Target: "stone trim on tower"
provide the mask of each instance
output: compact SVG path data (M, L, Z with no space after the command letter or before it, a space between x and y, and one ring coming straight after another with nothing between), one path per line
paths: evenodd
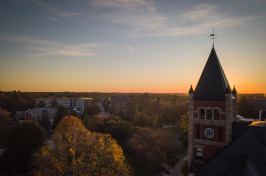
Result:
M188 167L196 172L202 166L232 140L232 123L236 118L236 90L231 90L230 86L228 82L214 48L212 48L211 52L200 78L196 87L195 92L191 85L189 93L188 134ZM189 175L196 174L190 172ZM190 164L193 163L193 166Z
M188 164L189 166L187 167L191 168L190 164L191 164L193 154L194 146L194 102L193 98L194 92L192 86L192 84L189 92L189 105L188 122ZM194 168L194 164L192 167Z

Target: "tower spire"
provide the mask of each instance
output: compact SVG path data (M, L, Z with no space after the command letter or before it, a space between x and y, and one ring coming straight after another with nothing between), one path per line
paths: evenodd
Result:
M214 32L214 27L213 29L213 33L211 34L210 35L211 39L213 39L213 48L214 46L214 39L216 39L215 36L217 36Z

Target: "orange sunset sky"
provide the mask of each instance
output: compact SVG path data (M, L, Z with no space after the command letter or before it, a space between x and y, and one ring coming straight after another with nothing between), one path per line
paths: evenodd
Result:
M56 92L60 91L83 92L114 92L187 93L191 85L195 88L211 50L213 41L209 37L214 27L216 32L215 49L231 87L235 85L238 93L266 93L266 10L266 1L261 0L211 1L182 1L170 0L166 1L152 0L99 0L95 1L79 0L75 1L65 0L54 1L26 0L19 1L7 0L0 5L0 91L6 91L19 90L25 92Z

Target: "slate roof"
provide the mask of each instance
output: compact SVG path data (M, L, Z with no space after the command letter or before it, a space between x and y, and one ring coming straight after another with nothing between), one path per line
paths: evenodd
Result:
M230 92L231 94L231 89L223 70L214 48L212 48L211 52L205 66L198 83L195 90L193 98L195 99L193 100L225 100L225 96L226 88L228 88L227 91L230 90L229 94Z
M266 175L266 136L266 132L265 121L263 125L249 125L243 133L228 145L222 150L213 158L206 163L196 172L196 176L233 176L231 175L237 176L241 176L250 175L259 176Z
M52 113L56 113L57 109L56 111L56 108L36 108L32 109L27 109L29 110L26 110L31 112L33 116L40 115L45 115L48 111Z
M17 111L16 114L17 117L18 115L18 118L24 118L25 114L25 112L23 111Z

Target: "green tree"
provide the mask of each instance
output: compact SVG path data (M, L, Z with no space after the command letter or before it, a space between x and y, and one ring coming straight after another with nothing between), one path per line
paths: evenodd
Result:
M40 122L41 126L45 129L47 135L48 135L51 128L51 124L48 116L44 116L44 118L43 116Z
M107 119L103 125L102 129L103 131L101 132L106 132L110 134L113 138L117 140L120 145L122 145L126 143L126 142L131 136L135 129L134 128L131 123L123 120L119 117L118 116L114 116L108 119Z
M256 110L249 102L246 98L245 96L242 96L238 102L237 106L238 110L238 114L246 118L248 118L257 119L259 116L259 110Z
M140 96L139 104L138 109L139 112L148 112L148 114L151 110L152 105L151 102L151 98L149 94L150 93L144 93L144 94Z
M40 100L38 104L39 109L40 108L44 108L46 104L45 103L43 100Z
M176 105L177 104L178 96L177 95L173 95L173 105Z
M83 125L88 129L88 128L89 123L88 125L89 122L90 117L91 119L90 115L86 114L85 114L82 120Z
M84 114L83 112L82 119L86 113L87 114L91 116L92 117L94 115L98 115L101 111L100 107L98 103L95 103L91 106L87 106L84 110Z
M54 97L52 101L52 107L57 107L58 106L57 97Z
M158 167L157 163L165 162L167 163L171 156L172 157L177 152L179 147L177 141L174 136L170 133L166 131L158 129L157 130L153 130L149 128L141 128L133 134L131 139L128 141L128 145L129 149L133 154L133 155L137 156L148 163L154 165L154 167Z
M101 131L101 127L103 123L104 123L107 118L106 116L99 115L95 115L93 116L89 118L88 117L87 124L85 125L89 131L95 132L99 132Z
M160 110L160 97L157 97L152 103L152 108L154 112L158 112L159 114Z
M131 175L131 169L126 161L122 150L119 145L117 145L116 141L111 138L110 135L106 135L98 133L92 133L87 130L82 124L82 123L78 118L70 116L66 116L61 120L56 129L54 135L54 139L55 147L52 151L44 148L38 152L34 159L36 163L40 164L42 167L34 167L37 168L33 171L34 175L49 175L47 174L56 175L101 175L105 176L114 175ZM78 138L74 139L74 122L75 124L75 132ZM43 162L41 161L46 161L45 165L47 165L50 167L44 167ZM73 161L73 154L75 158Z
M70 115L75 117L79 117L79 115L77 111L72 111L71 110Z
M64 105L58 105L57 107L57 111L54 118L54 126L56 127L59 122L60 122L62 118L68 115L69 115L69 113L67 109L66 109Z
M102 106L104 107L104 111L106 112L110 112L110 100L104 99L102 102Z
M156 124L158 120L158 117L156 115L152 115L150 116L143 112L139 113L135 117L134 125L136 126L143 127L155 127Z
M171 125L175 123L176 122L176 118L175 117L171 111L172 110L167 110L169 111L165 111L162 115L162 116L159 121L160 124L162 124L166 125L171 124Z
M9 132L7 144L3 154L3 158L1 166L3 166L3 170L6 175L27 175L31 169L30 164L30 157L37 151L40 146L44 145L46 137L45 132L41 126L37 123L32 121L26 121L16 126Z
M124 120L131 122L135 121L134 120L134 118L138 112L138 103L135 97L134 96L130 96L129 99L125 105L125 118Z

